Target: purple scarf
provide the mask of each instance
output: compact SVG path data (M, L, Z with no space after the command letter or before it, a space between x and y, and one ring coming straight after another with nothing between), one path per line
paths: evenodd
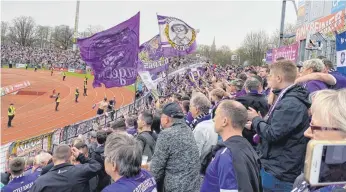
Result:
M193 131L194 129L197 125L199 123L203 121L210 120L211 118L211 114L209 113L205 113L207 114L202 114L196 117L189 126L190 126L190 127Z

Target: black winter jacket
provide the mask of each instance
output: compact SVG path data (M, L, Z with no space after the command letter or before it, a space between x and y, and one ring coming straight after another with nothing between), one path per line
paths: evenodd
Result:
M295 179L299 176L303 169L306 149L308 138L304 137L304 133L309 126L310 120L308 113L308 109L310 108L310 103L308 99L308 91L299 85L295 85L289 88L280 101L279 100L270 116L265 120L259 117L255 117L252 121L252 125L255 129L261 139L260 145L258 147L261 157L261 162L264 169L278 179L282 181L293 183ZM281 93L277 90L276 94Z
M262 116L264 116L268 113L269 109L269 105L265 96L266 95L255 93L247 93L246 95L236 98L235 100L241 103L247 108L251 107L252 108L260 112ZM253 142L253 137L256 133L255 129L249 130L245 128L242 133L243 137L246 138L253 146L257 145Z
M83 164L82 165L76 166L68 163L64 163L59 165L54 166L49 172L45 174L40 176L34 183L33 187L31 188L30 192L90 192L89 184L89 180L97 175L97 173L102 167L97 161L86 157L84 155L80 154L77 159L79 161Z

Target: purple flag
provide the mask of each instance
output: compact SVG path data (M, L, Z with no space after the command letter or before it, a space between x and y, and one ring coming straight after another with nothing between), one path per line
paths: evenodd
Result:
M159 35L157 35L150 40L142 44L139 49L139 53L138 58L139 56L138 63L138 71L149 71L150 75L154 75L167 69L169 61L169 59L164 57L162 49Z
M196 44L196 35L197 33L194 28L191 27L183 21L179 19L172 17L157 15L160 34L160 38L163 51L165 57L179 56L183 56L192 53L196 50L197 45Z
M129 85L135 83L137 76L137 68L139 45L139 36L140 14L139 11L137 14L128 20L123 22L116 26L101 32L97 33L90 37L77 40L80 50L81 58L93 69L95 78L94 77L93 87L100 87L102 82L106 88L115 87L120 87Z

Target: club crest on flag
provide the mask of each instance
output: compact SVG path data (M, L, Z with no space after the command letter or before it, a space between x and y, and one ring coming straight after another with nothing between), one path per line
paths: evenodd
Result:
M169 59L163 56L163 53L161 45L160 37L161 36L157 35L145 43L144 43L139 47L140 51L138 55L139 60L138 61L138 70L141 71L149 71L151 75L152 74L155 74L163 71L167 69L169 61Z
M180 51L184 51L188 49L194 43L196 38L196 34L195 30L187 25L186 23L179 19L171 17L166 18L165 35L169 43L174 48Z
M160 39L163 52L163 56L167 57L184 56L195 52L197 47L196 38L197 33L195 29L190 26L182 20L174 17L163 16L161 15L157 15L160 34Z

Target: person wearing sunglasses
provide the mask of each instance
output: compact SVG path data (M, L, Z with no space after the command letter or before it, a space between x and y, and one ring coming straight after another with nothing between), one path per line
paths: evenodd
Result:
M319 91L312 97L311 116L312 114L310 126L304 133L304 136L309 138L313 140L326 140L331 141L342 140L346 140L346 117L345 113L346 105L346 89L341 89L337 91L333 90L325 90ZM323 172L325 179L331 179L331 174L333 174L333 179L339 171L341 174L337 176L346 178L346 164L339 169L335 170L329 169L330 171ZM294 190L295 189L300 190L304 181L304 176L303 174L296 179ZM321 188L310 188L309 191L324 191L330 188L336 188L341 186L326 186Z

